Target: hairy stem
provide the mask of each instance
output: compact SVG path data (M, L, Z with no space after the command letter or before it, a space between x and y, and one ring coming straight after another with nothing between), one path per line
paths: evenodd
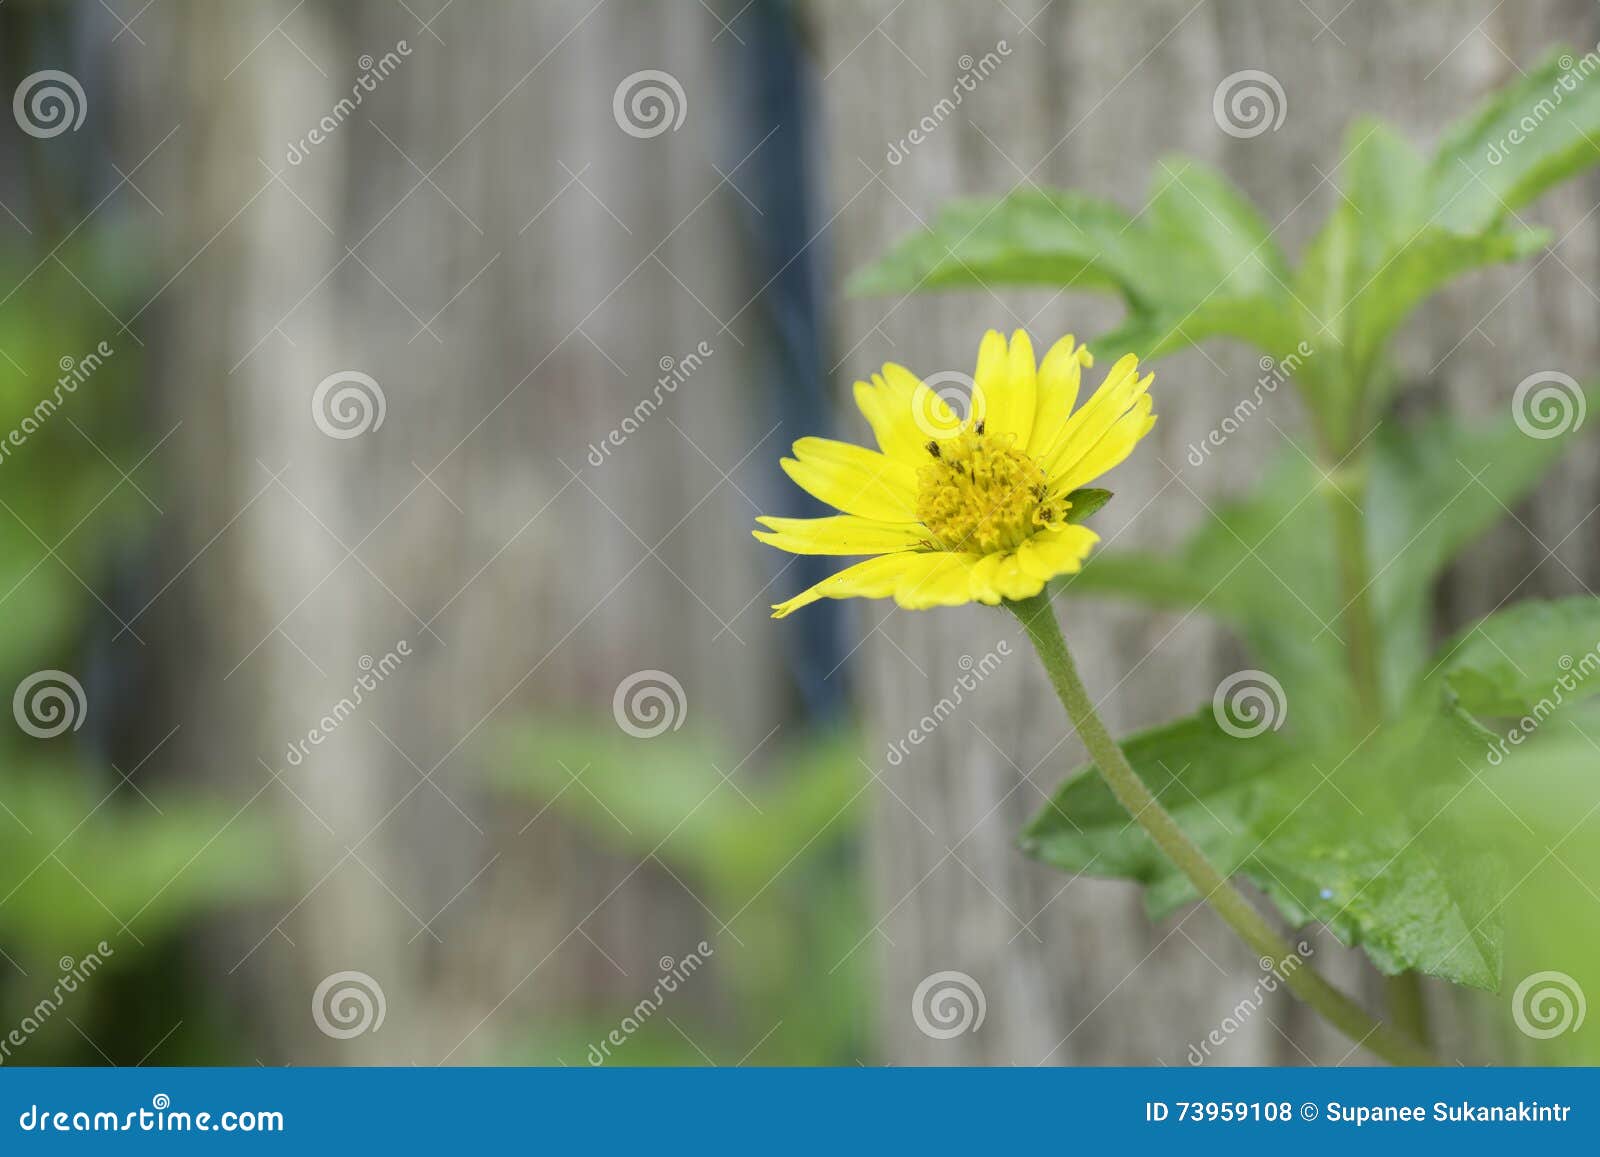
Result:
M1103 724L1079 676L1047 596L1043 594L1006 604L1018 617L1037 650L1055 690L1103 778L1124 808L1231 928L1294 993L1350 1039L1395 1064L1426 1065L1437 1063L1424 1048L1393 1028L1371 1018L1359 1005L1320 976L1193 844L1137 774Z

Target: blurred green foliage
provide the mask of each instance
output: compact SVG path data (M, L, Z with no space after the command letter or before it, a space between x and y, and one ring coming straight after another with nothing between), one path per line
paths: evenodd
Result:
M772 759L741 758L717 737L683 731L635 739L606 717L586 724L562 719L527 720L503 734L493 763L495 783L529 801L535 824L560 823L615 854L618 880L632 869L677 881L704 908L710 982L698 987L692 978L608 1057L612 1064L735 1064L749 1054L746 1063L850 1064L867 1052L866 966L871 947L857 858L865 778L858 739L849 733L812 738ZM528 1045L508 1062L590 1064L590 1046L602 1041L650 991L657 977L634 972L614 979L617 995L567 1022L530 1025ZM677 958L693 946L662 942L658 951Z
M84 688L85 711L69 705L76 726L42 739L22 729L17 715L42 721L13 703L0 732L0 1039L16 1029L25 1040L8 1048L8 1063L103 1063L102 1047L118 1048L127 1026L147 1018L127 1015L125 1002L162 992L160 1023L143 1024L133 1047L145 1048L184 1022L165 1055L220 1059L202 1018L184 1014L196 1005L194 993L169 989L172 937L205 912L267 888L274 874L266 833L222 802L208 803L190 782L168 791L151 774L160 762L132 771L168 729L142 725L144 645L120 626L139 609L119 596L119 568L141 559L160 498L155 476L134 466L162 436L145 421L138 342L111 315L136 310L137 268L107 230L87 227L61 244L40 236L0 252L0 577L0 695L9 704L16 688L39 670L66 671ZM64 996L57 990L59 976L93 953L104 966Z

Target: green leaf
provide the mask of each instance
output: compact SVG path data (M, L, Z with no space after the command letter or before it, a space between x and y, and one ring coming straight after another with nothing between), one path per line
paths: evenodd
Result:
M1457 712L1435 712L1394 724L1353 750L1328 749L1308 758L1284 730L1242 739L1224 730L1210 711L1132 737L1123 744L1129 760L1188 835L1226 875L1244 875L1266 892L1292 926L1323 922L1346 944L1360 945L1383 971L1393 974L1412 968L1476 987L1496 987L1500 970L1500 929L1493 912L1503 896L1500 865L1465 838L1451 811L1484 751L1480 730ZM1070 778L1024 832L1023 845L1031 854L1063 870L1136 880L1147 887L1146 901L1156 919L1198 896L1129 818L1091 767ZM1291 697L1285 709L1291 720L1298 706Z
M1600 56L1593 51L1574 61L1569 50L1558 49L1540 66L1489 97L1477 112L1447 134L1436 153L1429 175L1434 214L1442 227L1461 232L1484 230L1529 203L1551 187L1600 161L1600 86L1591 82L1600 67Z
M1098 488L1080 488L1071 492L1066 496L1069 507L1066 521L1070 524L1081 523L1105 506L1114 495L1111 491Z
M1271 468L1251 494L1216 507L1197 531L1171 555L1112 551L1092 553L1082 572L1057 584L1069 595L1122 597L1165 609L1203 610L1240 630L1258 662L1308 707L1297 715L1297 727L1313 742L1339 737L1350 728L1355 704L1345 672L1338 565L1330 503L1342 500L1301 451L1293 451ZM1549 439L1527 436L1512 418L1467 427L1443 415L1414 424L1385 426L1372 440L1364 506L1384 695L1393 702L1405 696L1423 671L1431 648L1431 601L1435 580L1457 554L1507 514L1572 444L1576 431Z
M1247 825L1248 797L1292 750L1282 738L1270 732L1249 740L1222 732L1209 708L1195 715L1139 733L1123 741L1123 752L1164 806L1216 864L1230 872L1236 870L1252 851ZM1190 897L1183 879L1112 794L1092 765L1078 769L1022 832L1023 850L1064 871L1131 879L1154 888L1149 904L1159 918Z
M1554 438L1530 438L1511 416L1495 422L1467 426L1450 417L1440 416L1409 425L1387 424L1376 437L1365 501L1373 581L1372 596L1382 646L1386 691L1392 696L1402 695L1421 672L1430 644L1432 590L1439 575L1461 550L1509 514L1574 442L1576 430ZM1588 400L1600 401L1600 391Z
M845 289L854 295L901 294L927 290L994 285L1055 285L1138 294L1143 238L1120 206L1073 192L1039 190L1029 187L998 199L961 199L944 206L929 229L900 241L882 259L853 273Z
M1483 618L1444 648L1436 667L1446 688L1464 710L1483 716L1530 716L1542 723L1554 711L1600 691L1600 597L1577 596L1554 601L1530 600Z
M1159 161L1161 173L1147 211L1152 241L1177 244L1197 255L1190 259L1200 280L1195 287L1214 281L1204 292L1233 297L1278 293L1289 277L1288 263L1259 213L1221 174L1189 158L1174 156ZM1220 272L1220 283L1212 277Z
M1310 345L1302 346L1302 329L1292 310L1277 295L1264 293L1237 297L1209 296L1191 304L1163 305L1153 310L1132 312L1121 326L1097 337L1091 343L1097 356L1111 361L1130 352L1149 362L1214 337L1232 337L1266 352L1276 360L1300 350L1303 358Z
M1258 212L1218 174L1186 158L1169 158L1161 163L1157 186L1145 210L1135 219L1113 204L1070 192L1020 190L997 200L958 201L941 212L932 227L897 244L887 255L854 275L846 288L856 294L909 293L932 289L1043 285L1116 293L1126 301L1130 313L1122 328L1095 343L1097 352L1113 358L1129 350L1150 359L1216 335L1250 341L1277 357L1295 348L1300 336L1285 288L1290 280L1287 263Z
M1081 572L1058 584L1069 595L1106 595L1137 600L1168 608L1200 609L1231 624L1245 636L1259 665L1280 681L1301 708L1295 722L1303 738L1320 741L1344 735L1353 727L1355 700L1347 677L1339 618L1338 567L1327 485L1306 457L1296 451L1278 461L1254 490L1239 500L1217 506L1197 532L1169 557L1110 551L1092 554Z
M1323 399L1324 417L1333 424L1337 443L1344 444L1365 432L1353 427L1387 341L1416 307L1462 273L1494 264L1519 260L1543 247L1547 234L1513 223L1502 226L1498 216L1475 223L1459 217L1446 221L1431 189L1429 170L1411 145L1387 126L1374 121L1357 121L1348 129L1340 201L1307 249L1296 280L1296 301L1302 308L1301 326L1316 356L1309 359L1302 376Z

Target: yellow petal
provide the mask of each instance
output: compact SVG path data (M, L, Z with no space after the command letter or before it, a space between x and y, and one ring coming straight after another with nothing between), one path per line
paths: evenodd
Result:
M1021 544L1016 553L1021 570L1042 583L1058 575L1077 572L1099 537L1095 532L1085 527L1070 525L1040 532Z
M910 459L919 467L927 462L926 444L929 440L949 438L962 431L962 419L938 392L903 367L892 363L884 365L884 375L889 381L898 383L898 389L908 392L909 399L908 408L910 426L918 440Z
M974 416L982 416L987 422L993 409L1006 390L1009 365L1009 355L1006 341L1002 334L995 330L988 330L981 341L974 377L974 396L972 402L972 412Z
M887 396L889 387L883 386L883 379L873 373L871 382L858 381L854 387L856 394L856 406L872 429L872 437L878 444L878 449L895 458L901 438L893 404Z
M999 554L988 554L982 556L969 571L969 591L973 600L990 605L998 605L1004 596L999 589L997 571L1004 556Z
M773 618L780 619L801 608L824 598L840 599L853 597L882 598L892 595L904 575L914 568L925 568L932 554L904 552L874 557L840 571L785 602L773 605Z
M965 604L971 601L970 584L971 571L983 556L963 553L934 552L920 556L923 561L903 573L894 593L896 603L903 608L913 610Z
M1157 421L1152 411L1153 399L1144 393L1136 401L1133 407L1120 417L1090 450L1051 480L1051 496L1065 494L1101 476L1122 462Z
M928 437L917 422L917 390L925 390L922 380L904 366L891 364L883 367L883 374L872 374L872 384L856 381L856 402L869 423L879 448L890 457L922 466L928 456L925 449ZM957 421L952 413L950 421Z
M848 514L889 522L915 521L916 471L909 463L856 445L810 436L794 443L795 459L784 458L780 464L793 481L815 497Z
M1020 450L1027 446L1034 426L1037 391L1037 370L1031 342L1025 331L1018 329L1013 334L1006 357L1003 383L1000 387L984 386L986 432L993 434L1013 434L1015 447ZM982 354L980 350L980 373L982 369Z
M1063 436L1079 391L1083 362L1080 357L1086 350L1079 351L1071 334L1057 341L1046 354L1039 368L1037 378L1037 398L1034 425L1025 450L1037 461L1044 462Z
M1023 567L1016 553L986 556L983 565L975 569L972 578L974 597L985 603L1001 599L1023 599L1039 593L1044 585L1044 580L1026 571ZM979 583L985 588L979 592Z
M758 540L790 553L812 555L863 555L880 554L916 548L927 538L927 531L919 524L881 522L849 515L806 519L762 516L756 520L768 529L752 531Z
M1138 359L1130 353L1119 360L1093 395L1068 421L1061 442L1041 463L1054 486L1056 479L1075 466L1078 460L1090 451L1111 426L1133 406L1139 396L1147 391L1153 375L1138 376Z

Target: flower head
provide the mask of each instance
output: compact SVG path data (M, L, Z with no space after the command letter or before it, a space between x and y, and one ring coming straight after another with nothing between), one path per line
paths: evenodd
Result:
M799 439L781 466L800 487L842 513L810 520L761 516L755 538L793 554L871 555L773 608L776 619L822 598L890 597L907 609L1026 598L1038 593L1051 577L1077 571L1099 536L1078 522L1091 506L1079 489L1121 462L1154 424L1149 373L1141 377L1136 356L1123 356L1085 404L1075 409L1082 369L1093 365L1093 356L1070 336L1060 339L1037 365L1030 340L1022 329L1007 340L991 329L980 345L968 412L961 419L935 390L901 366L890 363L868 383L856 382L855 399L876 437L878 451L815 436Z

